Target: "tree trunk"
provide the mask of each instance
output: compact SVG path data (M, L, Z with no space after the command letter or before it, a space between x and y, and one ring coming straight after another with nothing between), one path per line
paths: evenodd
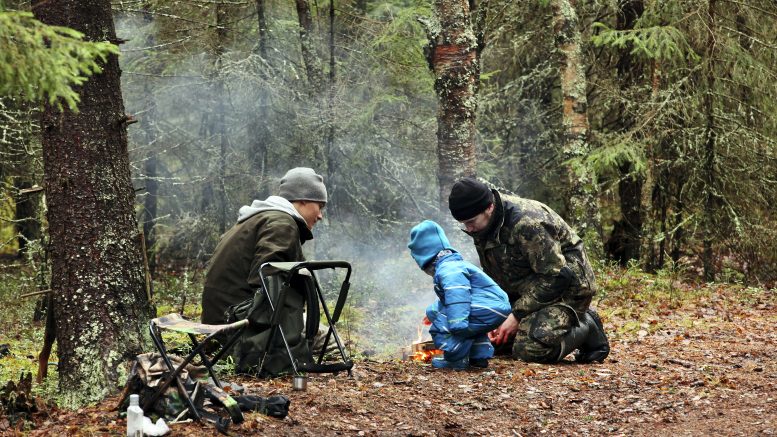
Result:
M300 29L299 30L302 59L305 66L309 87L315 93L320 92L323 85L322 72L311 40L312 30L312 21L309 3L307 0L295 0Z
M437 121L439 201L441 211L447 211L447 199L453 184L462 177L476 175L475 134L475 121L477 105L476 94L479 81L479 62L478 41L471 19L470 3L465 0L435 0L433 6L434 14L430 21L425 23L429 41L426 52L428 62L435 75L435 89L438 99Z
M338 173L337 162L338 164L338 156L335 150L335 106L336 80L335 37L335 13L334 0L330 0L329 11L329 64L327 106L327 120L325 144L325 153L327 160L327 184L329 192L329 202L328 212L330 220L337 221L339 212Z
M17 234L18 248L18 257L23 257L28 251L28 243L40 239L41 235L41 225L38 216L40 201L39 193L30 193L28 194L17 194L15 197L15 207L14 223ZM18 193L24 190L31 188L33 184L29 177L14 177L14 191Z
M555 42L560 58L560 80L563 103L562 121L564 132L563 156L565 161L574 158L582 158L589 154L587 105L585 68L582 57L582 39L580 33L578 18L573 4L568 0L555 0L550 3L554 12L553 22ZM568 194L565 197L567 214L580 236L586 241L589 252L598 257L602 255L602 240L596 188L592 175L585 169L579 170L569 167L564 170L563 176Z
M715 85L714 62L716 23L715 18L715 0L710 0L708 6L708 29L709 33L707 45L706 62L706 92L704 98L704 105L706 121L705 130L705 143L703 169L705 181L703 227L703 250L702 255L703 273L705 281L714 281L715 277L712 242L714 238L715 216L717 201L714 193L717 182L715 172L716 148L716 130L713 94Z
M145 240L146 256L148 260L149 274L153 277L155 273L156 261L156 243L155 222L157 217L158 195L157 166L158 162L156 147L156 135L154 119L156 116L156 106L152 92L149 88L147 82L144 86L144 92L148 104L146 114L146 119L144 128L146 136L148 151L147 158L144 164L146 194L143 200L143 212L142 216L143 230Z
M634 166L632 162L626 162L619 166L620 179L618 185L622 226L622 240L619 244L623 250L620 261L623 266L631 259L639 260L643 225L643 212L641 206L643 182L644 178L634 172ZM631 52L632 47L624 47L621 52L616 68L618 79L621 89L625 90L635 85L635 79L641 71L641 66L635 60ZM628 30L633 29L636 22L644 12L644 5L642 0L626 0L618 3L619 9L617 19L617 29L622 30ZM628 117L623 105L620 105L619 115L621 128L625 130L633 123L632 117Z
M225 114L226 109L225 100L227 98L226 87L221 70L223 66L223 56L226 50L227 38L227 13L226 6L221 3L216 3L216 31L217 35L216 40L216 62L215 95L217 99L217 114L215 114L216 130L219 140L218 185L218 227L220 236L226 231L227 221L226 164L229 140L226 129Z
M267 59L267 26L266 21L265 0L256 0L256 8L257 12L259 41L258 46L258 53L262 58L265 62Z
M158 195L158 180L157 167L158 161L156 119L158 115L157 108L152 81L146 80L143 86L143 97L146 109L142 124L145 136L147 152L146 159L144 166L146 194L143 199L143 211L141 219L143 226L143 233L145 240L146 257L148 261L148 273L152 278L155 274L156 260L155 254L156 250L156 244L155 222L157 217ZM147 37L146 46L152 48L155 44L155 37L153 33ZM149 24L153 21L153 15L145 12L144 17ZM159 68L154 68L153 74L160 74Z
M268 113L267 108L269 100L269 82L265 81L273 74L269 71L270 63L267 54L268 37L265 6L265 0L256 0L256 7L258 19L258 32L259 40L257 46L257 52L261 59L261 66L256 74L265 80L264 84L258 91L257 106L256 111L249 115L248 126L250 142L248 155L251 161L251 168L257 182L253 195L253 199L263 199L270 195L271 189L268 184L267 177L268 152L271 136L268 124Z
M19 98L4 97L0 99L0 153L3 158L0 162L0 180L11 180L13 185L12 195L15 207L13 223L18 246L17 257L22 259L28 252L30 242L41 239L41 223L39 215L41 203L40 191L31 188L36 184L40 183L41 171L36 164L38 153L31 138L37 136L38 127L34 120L38 117L37 110L29 103Z
M659 190L666 189L658 184L656 180L656 170L657 166L655 150L666 150L669 146L669 138L663 137L658 147L654 147L652 141L647 141L647 147L645 151L646 161L645 173L642 182L642 191L641 208L644 219L641 238L642 242L640 251L643 269L649 272L655 272L659 263L659 253L655 243L657 231L656 226L657 221L655 213L656 209L654 205ZM651 100L654 104L659 96L660 84L661 64L654 59L651 74ZM646 118L651 118L656 114L652 111Z
M640 204L641 200L642 180L633 174L633 167L631 162L627 162L620 166L621 177L618 184L621 211L624 231L622 243L623 252L621 261L624 266L630 260L635 259L639 259L639 253L641 242L642 218Z
M81 100L78 113L67 110L59 111L51 105L45 106L41 122L52 270L51 290L54 294L60 397L62 406L73 408L99 401L120 384L120 365L148 348L147 324L154 311L146 297L141 253L139 249L137 224L133 207L135 198L130 176L126 123L120 85L120 71L117 56L111 55L103 67L103 72L95 75L78 89ZM36 17L47 24L71 27L85 34L87 40L117 42L109 1L62 0L57 2L42 1L32 5Z

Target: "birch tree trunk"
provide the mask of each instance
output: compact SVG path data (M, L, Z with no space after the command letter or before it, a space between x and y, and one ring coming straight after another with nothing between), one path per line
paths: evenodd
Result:
M154 311L147 300L137 225L133 208L134 198L127 147L127 123L121 93L118 57L111 55L103 67L103 72L95 75L77 89L81 98L78 113L45 105L41 124L52 268L52 288L59 363L58 368L61 405L72 408L99 401L120 384L120 365L147 348L147 324ZM42 1L32 4L36 18L47 24L71 27L85 34L87 40L117 42L109 0L63 0L55 2Z
M585 67L583 63L581 48L582 43L578 18L571 0L553 0L551 4L554 15L553 20L556 47L560 56L560 66L559 71L562 96L564 141L562 152L564 161L574 158L584 158L589 152L587 106ZM592 175L583 168L577 169L568 166L564 170L563 176L567 192L565 198L567 215L578 233L586 242L590 253L597 257L603 253L599 214L596 195L596 188Z
M461 177L476 175L475 134L475 119L477 106L476 93L479 81L479 42L473 27L469 2L465 0L434 0L433 5L434 13L430 20L425 22L429 43L426 54L430 67L435 75L435 89L438 99L437 123L439 200L441 210L447 211L447 200L451 187Z

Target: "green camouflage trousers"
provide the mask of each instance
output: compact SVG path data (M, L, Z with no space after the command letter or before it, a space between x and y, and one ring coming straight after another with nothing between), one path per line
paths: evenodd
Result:
M513 345L513 356L527 362L550 363L557 362L559 358L561 340L570 330L574 326L579 324L578 317L572 309L564 305L550 305L535 311L519 321L519 327Z

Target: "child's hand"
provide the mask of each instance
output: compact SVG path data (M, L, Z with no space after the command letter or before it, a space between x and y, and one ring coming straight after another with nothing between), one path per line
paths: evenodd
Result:
M431 321L429 320L427 316L424 316L422 323L427 326L429 326L431 325Z

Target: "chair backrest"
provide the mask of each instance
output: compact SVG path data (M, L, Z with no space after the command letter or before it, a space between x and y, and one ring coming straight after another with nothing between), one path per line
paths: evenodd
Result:
M236 364L236 368L238 372L273 376L294 371L283 341L287 342L295 359L304 362L312 361L311 346L318 329L320 315L314 279L311 275L304 272L277 270L271 274L262 275L263 286L273 301L272 309L263 289L258 290L253 299L231 307L228 311L228 320L239 320L244 318L249 321L249 326L232 348L230 352ZM258 368L265 350L274 316L286 336L274 335L263 366ZM282 308L274 308L280 300L281 294L285 294Z

